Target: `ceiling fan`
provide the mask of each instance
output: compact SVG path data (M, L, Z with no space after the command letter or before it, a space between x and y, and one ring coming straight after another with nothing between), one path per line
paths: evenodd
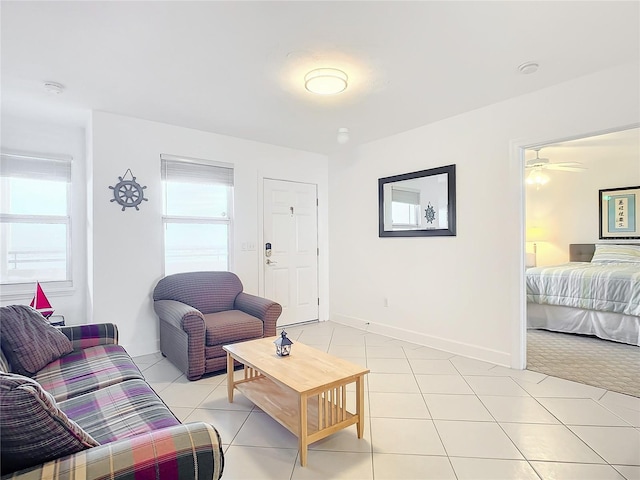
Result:
M553 163L547 158L540 158L539 155L540 148L536 148L536 158L526 161L525 167L528 169L543 169L563 171L578 172L586 170L580 162L559 162Z
M539 152L540 148L536 148L536 158L526 161L525 167L530 170L530 172L526 179L526 182L531 185L536 185L536 189L537 189L549 182L550 178L543 170L554 170L561 171L580 172L587 169L578 162L559 162L553 163L547 158L539 158Z

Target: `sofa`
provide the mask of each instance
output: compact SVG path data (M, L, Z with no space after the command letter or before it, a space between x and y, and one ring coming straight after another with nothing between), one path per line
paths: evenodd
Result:
M238 276L231 272L223 271L203 271L174 274L164 277L157 284L153 292L154 308L159 319L160 345L161 352L191 380L198 380L201 376L227 368L226 352L222 349L224 345L276 335L276 322L282 312L282 306L274 301L243 292L243 285Z
M205 422L182 424L156 394L128 354L118 343L118 330L115 324L100 324L54 327L31 307L20 305L0 307L0 426L2 479L42 479L219 479L223 473L224 461L221 440L215 428Z

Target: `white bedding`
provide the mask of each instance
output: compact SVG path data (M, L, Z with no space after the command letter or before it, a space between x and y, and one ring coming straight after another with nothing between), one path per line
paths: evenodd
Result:
M528 269L526 273L527 301L527 324L529 328L539 328L561 332L594 335L604 339L640 346L640 263L619 263L597 264L585 262L573 262L561 265Z
M530 268L526 273L527 301L533 303L572 307L590 310L619 313L625 315L640 316L640 263L617 263L597 264L585 262L573 262L561 265Z
M543 305L532 303L527 303L527 328L542 329L558 332L593 335L603 339L640 346L640 317L608 312L580 309L562 306Z

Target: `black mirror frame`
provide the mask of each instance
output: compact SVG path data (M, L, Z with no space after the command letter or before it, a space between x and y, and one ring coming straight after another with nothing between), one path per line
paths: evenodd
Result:
M456 165L451 165L382 178L378 178L379 210L379 237L410 237L433 236L456 236ZM442 174L447 174L448 196L448 229L433 229L411 230L389 231L384 230L384 185L390 183L417 178L432 176Z

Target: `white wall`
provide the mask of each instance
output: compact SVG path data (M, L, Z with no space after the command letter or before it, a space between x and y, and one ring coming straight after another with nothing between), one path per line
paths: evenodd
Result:
M71 233L72 253L72 275L73 287L69 289L46 285L44 286L45 292L55 310L55 314L63 315L67 324L81 324L86 322L86 304L85 300L87 279L85 270L86 242L84 226L86 219L84 207L85 191L85 132L83 128L68 125L47 123L3 114L1 140L3 150L22 152L72 156L72 189L71 193L72 211ZM0 305L17 304L29 304L34 294L34 286L25 286L25 289L3 288L0 297Z
M522 277L524 236L522 147L640 122L639 76L638 65L627 65L496 104L362 146L329 159L331 319L412 341L504 365L521 366L523 297ZM457 164L457 237L378 238L378 218L377 178L447 165ZM427 95L438 92L420 92Z
M526 201L527 227L536 227L541 229L543 241L537 242L537 266L561 264L569 261L569 243L596 243L605 241L599 239L599 211L598 198L600 189L626 187L640 184L640 136L636 128L635 143L626 142L621 145L608 144L601 146L590 146L577 142L578 146L570 147L571 141L559 148L545 148L539 153L555 162L581 162L587 170L577 173L558 171L549 171L550 182L538 189L534 186L526 186ZM532 250L532 244L528 244L528 248ZM619 240L615 243L624 243Z
M88 269L93 272L90 280L94 322L115 322L119 327L120 341L133 356L158 351L157 318L153 312L151 294L158 280L162 277L163 241L160 153L233 163L235 174L234 196L235 202L233 242L234 246L233 271L239 275L248 293L261 294L263 290L262 271L262 179L266 177L318 184L319 222L321 319L328 319L327 229L327 156L320 155L159 123L94 111L91 125L92 147L92 181L88 191L93 205L89 217L92 233L93 265ZM108 187L113 186L129 167L141 185L146 186L145 195L149 200L141 204L139 212L129 208L123 212L117 204L110 202L112 191ZM257 251L242 251L240 247L245 241L257 244Z

